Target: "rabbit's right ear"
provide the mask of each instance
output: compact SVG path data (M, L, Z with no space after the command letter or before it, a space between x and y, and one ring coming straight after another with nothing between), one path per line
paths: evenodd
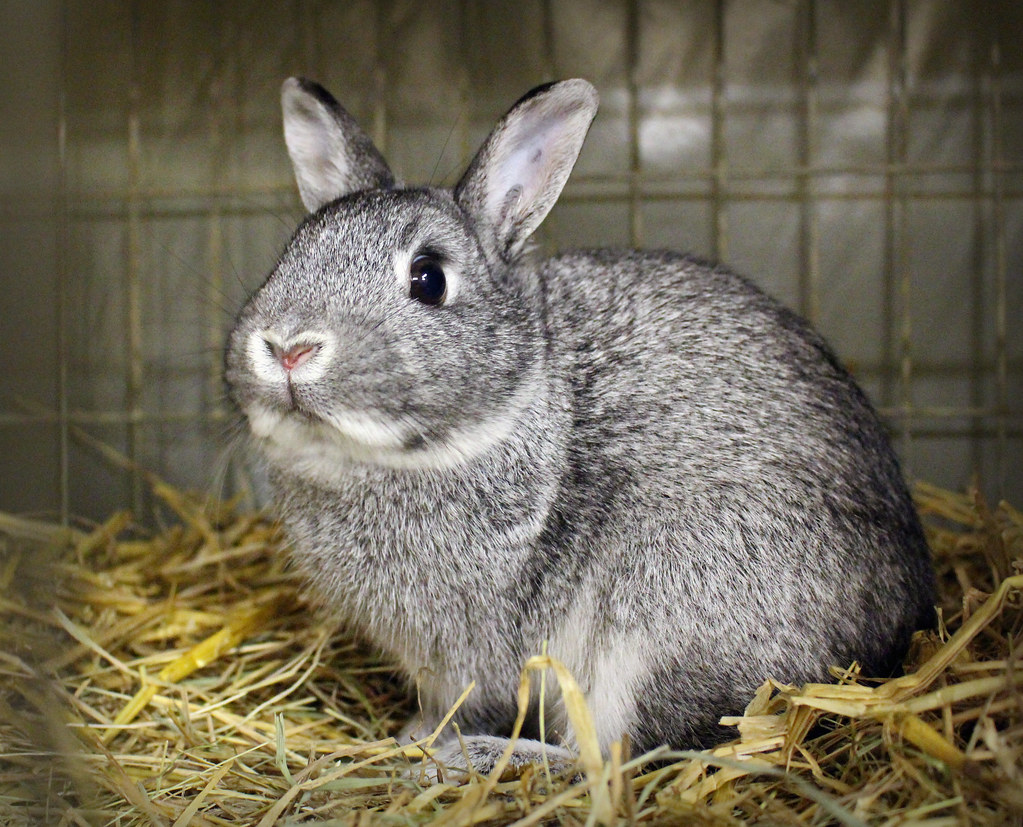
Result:
M575 163L598 105L598 96L593 86L585 80L573 79L545 85L531 91L512 107L491 133L455 189L456 200L474 218L482 240L490 242L499 256L509 260L516 255L556 202Z
M302 201L310 212L314 212L327 203L355 191L394 186L394 178L387 164L372 142L355 121L322 86L312 81L291 77L284 82L281 93L285 140L293 165Z

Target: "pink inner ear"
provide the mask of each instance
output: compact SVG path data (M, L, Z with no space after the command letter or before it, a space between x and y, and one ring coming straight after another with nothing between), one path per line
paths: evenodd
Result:
M507 218L502 212L517 203L528 211L542 192L552 171L552 154L549 150L550 141L557 141L556 128L548 126L529 130L520 130L525 134L509 136L513 144L499 163L496 176L489 194L488 205L493 214L499 214L499 220ZM513 191L517 191L517 197L512 197Z

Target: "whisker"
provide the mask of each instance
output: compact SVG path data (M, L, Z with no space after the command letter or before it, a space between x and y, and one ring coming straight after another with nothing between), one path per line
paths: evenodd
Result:
M464 111L454 118L448 131L441 149L428 180L428 186L435 186L435 177L438 170L443 159L452 136L459 123L465 115Z

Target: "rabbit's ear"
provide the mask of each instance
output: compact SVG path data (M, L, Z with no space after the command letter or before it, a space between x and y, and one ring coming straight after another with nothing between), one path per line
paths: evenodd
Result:
M537 87L517 102L498 124L479 151L455 190L455 198L476 220L479 232L495 245L497 253L508 260L513 257L546 216L560 194L575 163L598 105L597 91L586 80L573 79Z
M352 118L323 87L314 82L299 78L289 78L284 82L281 93L285 140L293 165L302 201L309 211L313 212L333 200L358 190L392 187L394 178L385 161L370 139Z

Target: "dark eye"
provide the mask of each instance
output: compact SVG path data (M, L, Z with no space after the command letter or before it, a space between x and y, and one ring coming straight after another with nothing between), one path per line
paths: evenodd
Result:
M410 297L426 305L439 305L443 303L447 291L446 278L442 267L436 258L426 255L420 255L413 260L410 266Z

